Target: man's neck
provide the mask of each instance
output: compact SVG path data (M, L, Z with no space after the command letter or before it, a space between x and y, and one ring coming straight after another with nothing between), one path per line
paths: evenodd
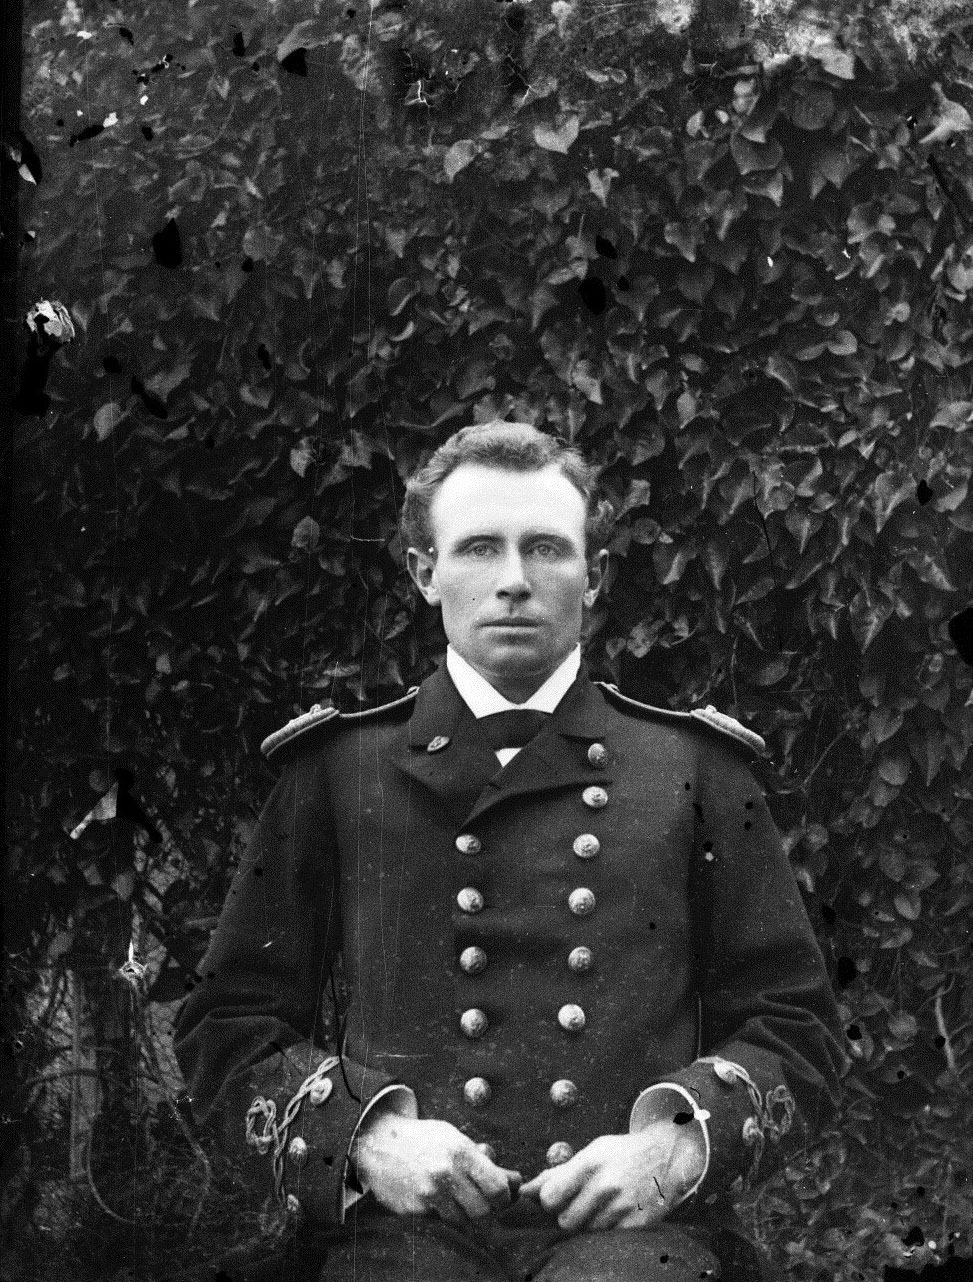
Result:
M580 646L572 649L552 670L538 674L511 676L486 672L463 657L451 646L447 652L447 667L467 703L483 704L487 712L496 710L497 697L511 704L522 705L540 693L542 702L551 706L542 709L551 712L575 678L580 664Z

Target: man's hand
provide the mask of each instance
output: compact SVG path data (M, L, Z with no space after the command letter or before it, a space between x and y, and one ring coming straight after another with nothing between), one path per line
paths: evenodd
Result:
M664 1121L654 1122L638 1133L598 1137L564 1164L541 1172L521 1188L522 1197L535 1197L546 1210L557 1215L559 1227L569 1231L651 1227L661 1221L702 1174L706 1154L697 1128Z
M437 1213L442 1219L461 1227L508 1205L522 1178L519 1173L496 1166L477 1145L449 1122L409 1118L382 1111L374 1118L367 1118L350 1156L361 1180L381 1204L397 1214L418 1214Z

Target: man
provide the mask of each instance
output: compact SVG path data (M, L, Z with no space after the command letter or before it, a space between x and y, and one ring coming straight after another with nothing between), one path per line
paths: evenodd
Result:
M444 666L401 700L364 714L316 708L268 738L263 747L282 767L177 1028L176 1046L196 1116L214 1121L315 1244L324 1278L376 1282L486 1279L678 1282L721 1276L729 1198L766 1158L797 1152L833 1111L843 1056L836 1008L787 858L746 760L764 747L758 736L710 709L689 714L649 708L589 680L579 657L583 622L601 587L607 560L593 473L576 452L527 424L489 423L457 432L409 483L403 515L410 573L427 604L440 609L449 646ZM320 1032L332 964L340 950L351 996L334 1046Z

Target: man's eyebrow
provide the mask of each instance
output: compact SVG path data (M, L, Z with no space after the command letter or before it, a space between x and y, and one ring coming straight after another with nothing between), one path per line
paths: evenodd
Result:
M564 547L572 547L576 545L575 540L561 532L548 531L542 528L524 531L519 537L518 542L530 542L545 541L557 544ZM451 546L458 551L474 543L483 542L500 543L504 541L505 536L495 531L482 530L465 534L452 541Z

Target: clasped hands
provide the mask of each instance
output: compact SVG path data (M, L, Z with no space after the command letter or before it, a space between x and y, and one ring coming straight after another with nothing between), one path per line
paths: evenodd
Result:
M351 1158L360 1178L382 1206L398 1214L434 1214L459 1227L506 1207L516 1195L535 1199L566 1231L649 1228L661 1221L702 1174L705 1158L696 1127L658 1120L637 1133L599 1136L562 1165L544 1170L524 1184L519 1172L496 1165L481 1148L450 1123L380 1112L359 1134Z

